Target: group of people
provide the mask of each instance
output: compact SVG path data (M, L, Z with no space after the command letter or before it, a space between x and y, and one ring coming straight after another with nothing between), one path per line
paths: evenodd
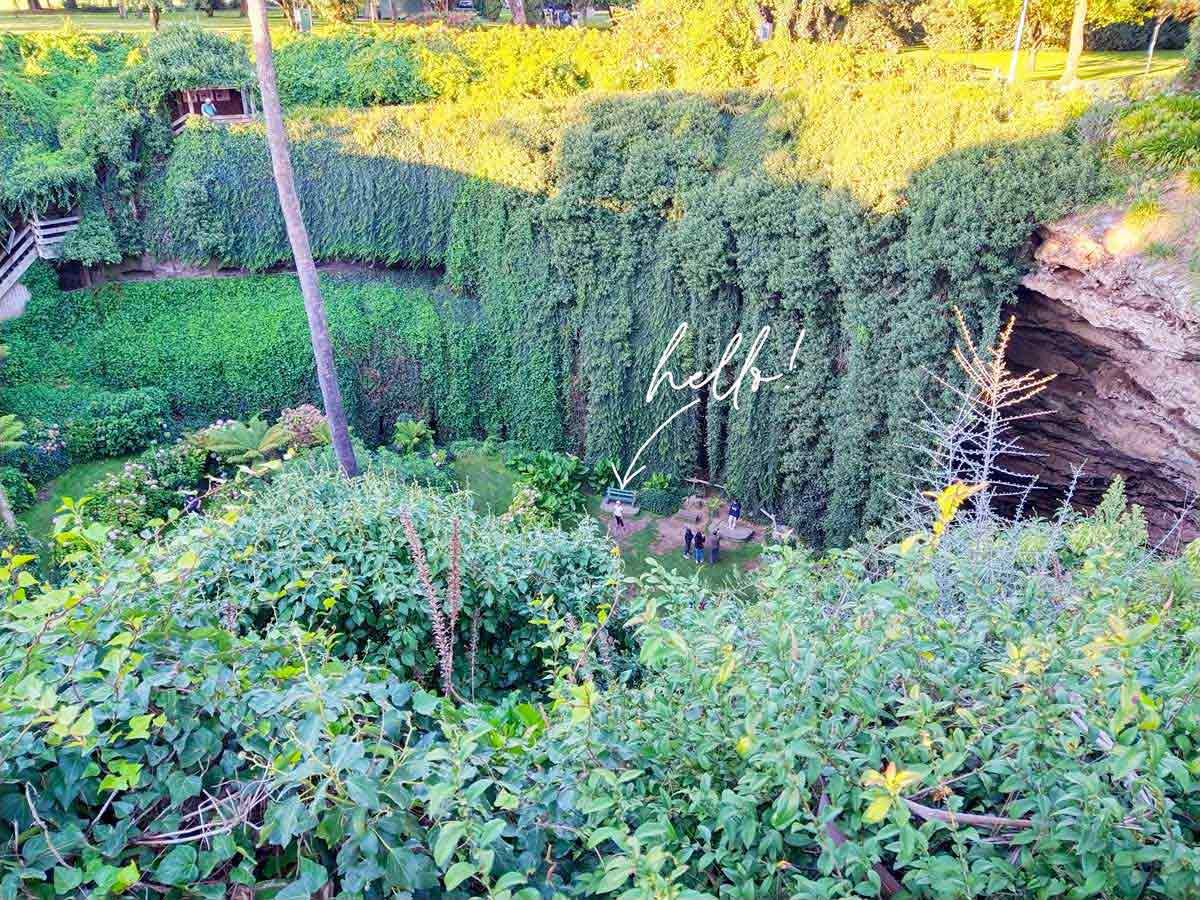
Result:
M719 561L721 536L720 527L713 528L707 537L703 530L693 532L690 526L685 526L683 537L684 544L683 555L685 559L692 558L699 564L705 562L707 553L707 561L711 564L715 564ZM731 533L736 526L741 514L741 507L740 502L736 497L730 505L726 524Z
M721 536L719 527L713 528L707 537L703 530L693 531L689 526L685 526L683 538L684 542L683 555L685 559L694 559L697 564L705 563L707 549L707 562L714 565L719 561ZM618 499L612 507L612 521L609 528L618 535L625 531L624 512L624 505ZM729 506L726 524L731 534L736 527L741 515L740 501L736 497Z
M706 562L706 549L708 554L707 560L711 565L719 562L720 548L720 529L715 527L707 538L703 530L693 532L689 526L685 526L683 555L685 559L693 558L697 564Z
M546 25L550 26L567 27L575 24L576 17L569 5L558 5L552 2L549 2L543 5L543 13Z

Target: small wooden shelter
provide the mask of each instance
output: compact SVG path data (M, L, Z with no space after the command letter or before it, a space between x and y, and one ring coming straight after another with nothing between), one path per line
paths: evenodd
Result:
M178 91L173 94L170 101L171 107L172 130L176 133L181 131L189 116L203 115L203 105L210 101L217 112L207 117L211 121L225 123L247 122L257 113L253 91L247 88L215 86Z

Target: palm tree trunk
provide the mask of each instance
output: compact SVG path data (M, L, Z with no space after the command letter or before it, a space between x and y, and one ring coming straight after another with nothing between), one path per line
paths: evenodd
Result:
M1015 38L1014 47L1012 53L1007 81L1011 84L1015 82L1019 58L1026 22L1029 3L1029 0L1023 0Z
M1149 45L1145 69L1145 74L1149 75L1151 71L1154 53L1159 34L1164 17L1160 15L1155 20L1155 24Z
M325 310L306 228L302 218L278 92L265 0L250 0L250 13L256 64L274 176L302 291L326 417L330 425L333 445L339 463L348 477L357 476L359 469L350 439L333 357Z
M1077 80L1079 63L1082 54L1087 11L1087 0L1075 0L1068 53L1065 67L1061 77L1062 83L1071 84Z
M16 521L10 505L4 488L0 485L0 520L6 528L10 529L16 527Z

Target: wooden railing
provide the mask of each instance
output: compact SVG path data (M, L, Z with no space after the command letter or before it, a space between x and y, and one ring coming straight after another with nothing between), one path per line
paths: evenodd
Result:
M0 258L0 300L4 297L38 256L36 241L32 226L26 226L25 228L11 232L5 243L3 254Z
M246 114L217 115L205 117L195 113L185 113L170 123L173 134L177 135L181 133L189 119L193 117L205 118L209 121L224 124L232 124L247 123L253 120L253 116Z
M9 317L19 314L20 310L12 311L7 303L19 280L36 259L57 259L61 254L61 247L68 234L78 226L81 216L75 212L64 216L45 218L35 215L28 224L11 230L0 251L0 317ZM23 301L19 304L23 309Z
M61 246L68 234L76 228L80 222L81 218L77 212L64 216L53 218L42 218L35 214L32 219L31 225L37 248L38 256L44 259L57 259L61 253Z

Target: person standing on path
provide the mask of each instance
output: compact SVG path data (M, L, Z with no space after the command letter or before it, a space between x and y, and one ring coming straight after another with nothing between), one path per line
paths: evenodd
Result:
M703 531L698 531L694 537L694 556L695 560L698 564L704 562L704 553L705 539Z
M729 508L727 527L732 532L737 526L741 513L741 508L740 501L735 497Z
M683 555L685 559L691 556L694 534L688 525L685 525L685 529L683 537L684 541L684 548Z
M613 511L613 518L617 527L616 530L618 534L624 530L625 526L623 519L623 504L619 500L614 504Z
M720 537L719 528L713 530L709 549L710 561L714 566L719 560L720 546Z

